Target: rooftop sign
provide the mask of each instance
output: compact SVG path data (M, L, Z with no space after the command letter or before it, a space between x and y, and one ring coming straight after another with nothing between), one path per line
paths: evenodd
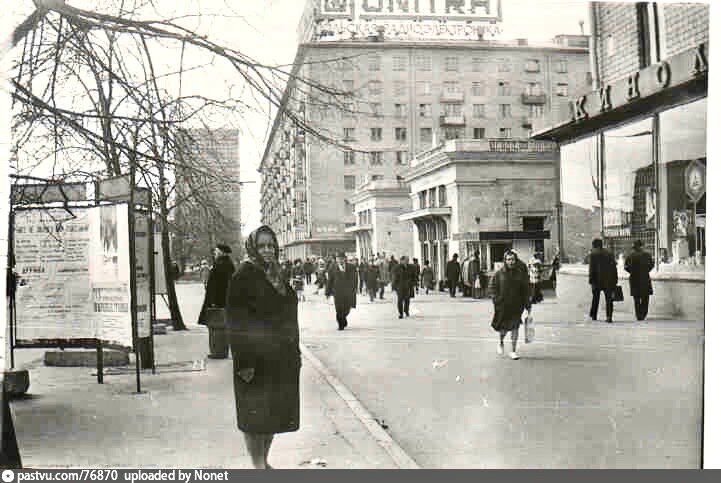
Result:
M501 0L321 0L318 18L325 19L370 20L428 20L497 22L501 20Z

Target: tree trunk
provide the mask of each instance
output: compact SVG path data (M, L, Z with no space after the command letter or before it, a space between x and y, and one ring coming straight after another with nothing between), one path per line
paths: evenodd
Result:
M175 288L175 280L171 268L170 243L167 225L167 214L164 213L163 216L161 234L161 242L165 273L165 278L167 287L168 303L174 331L175 330L188 330L183 321L177 299ZM161 208L162 213L166 211L164 208Z

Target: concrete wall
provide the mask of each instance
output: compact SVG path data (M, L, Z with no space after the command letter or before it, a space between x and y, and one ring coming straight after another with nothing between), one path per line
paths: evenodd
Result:
M655 294L651 296L649 308L649 318L679 320L700 321L705 319L704 309L705 303L705 285L703 281L666 278L660 279L661 274L651 278ZM563 266L557 277L557 296L565 302L574 301L574 306L578 308L580 318L587 314L590 308L591 296L591 290L588 281L588 266ZM625 320L635 320L633 301L630 292L627 274L620 274L619 283L623 288L626 301L614 304L614 313L620 313ZM599 313L603 313L603 301Z

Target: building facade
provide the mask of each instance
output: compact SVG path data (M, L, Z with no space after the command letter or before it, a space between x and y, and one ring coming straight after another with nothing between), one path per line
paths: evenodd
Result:
M703 320L706 241L706 125L708 73L709 6L701 4L627 3L600 3L591 4L592 40L591 69L595 78L594 88L573 100L564 121L534 133L535 138L562 142L560 172L562 209L575 215L563 217L563 255L568 261L581 263L590 248L591 238L600 237L619 259L629 252L634 240L641 240L656 261L654 304L659 314ZM586 234L586 244L579 243L578 233ZM566 274L574 273L571 265L565 269ZM571 278L567 288L576 286ZM576 272L584 273L582 265Z
M409 159L447 140L464 139L528 138L533 128L558 122L566 115L568 100L590 88L587 36L559 36L545 45L530 45L524 40L504 42L486 40L450 39L437 41L388 38L382 32L368 36L337 40L331 35L307 34L297 53L295 76L343 93L324 102L305 84L290 81L283 100L285 107L275 121L260 168L262 176L261 199L262 220L278 232L289 258L328 254L331 250L355 251L353 234L345 229L355 226L355 213L350 199L364 179L395 180L409 167ZM323 139L299 129L299 125L311 126ZM313 15L308 14L303 22L313 22ZM313 31L301 25L301 32ZM299 113L294 120L290 110Z
M191 129L186 131L183 141L186 147L184 155L177 162L175 175L176 181L176 208L173 214L175 227L173 243L174 254L181 264L197 262L204 258L209 260L214 246L219 243L228 244L233 250L234 254L240 256L242 249L241 193L239 147L239 131L235 129Z
M462 140L450 141L417 157L404 177L411 190L412 209L399 217L400 222L413 223L413 254L420 260L428 260L438 280L445 280L445 264L455 252L463 260L478 250L483 270L493 271L502 263L504 251L515 249L522 260L528 260L533 253L542 252L547 258L552 256L557 239L558 164L559 152L555 142L530 141L526 139L497 139L493 140Z

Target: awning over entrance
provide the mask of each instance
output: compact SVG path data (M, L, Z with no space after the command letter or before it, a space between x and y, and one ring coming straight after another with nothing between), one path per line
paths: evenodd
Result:
M433 208L425 208L406 213L399 215L398 220L401 221L409 221L422 220L424 219L429 220L435 217L439 217L446 216L450 217L452 213L451 207L437 207Z
M531 240L550 239L550 231L545 230L543 231L487 231L478 233L480 241L495 241L518 240Z

